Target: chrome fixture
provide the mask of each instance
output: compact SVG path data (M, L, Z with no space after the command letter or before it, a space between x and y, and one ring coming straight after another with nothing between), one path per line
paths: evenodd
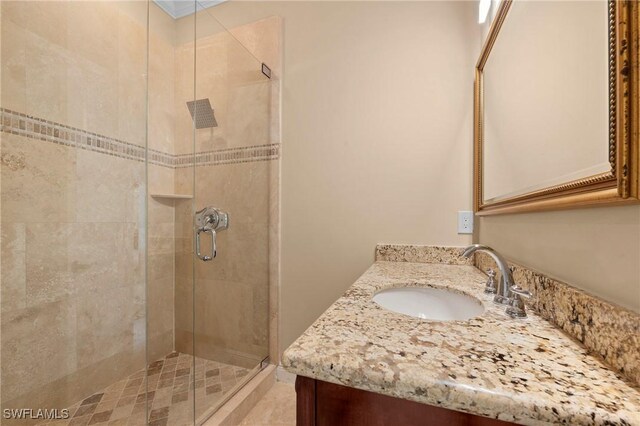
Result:
M514 318L524 318L527 316L524 302L522 298L530 298L531 294L529 291L525 290L518 286L514 284L510 289L513 295L510 306L506 310L506 314Z
M229 225L229 214L213 207L207 207L195 213L195 246L196 256L203 261L209 261L216 257L217 253L217 244L216 246L217 233L227 229ZM201 245L200 238L201 233L209 234L211 237L211 251L210 255L203 255L201 252Z
M496 292L496 283L495 278L496 274L494 270L490 268L486 271L488 278L485 288L484 293L489 294L495 294Z
M207 98L187 102L188 109L195 124L196 129L217 127L218 125L214 115L214 111L211 106L209 99Z
M465 249L462 255L466 258L468 258L477 251L485 252L494 259L499 269L501 275L498 286L497 293L493 299L495 303L510 305L511 303L511 288L515 285L512 274L507 262L493 249L487 246L478 244L473 244Z

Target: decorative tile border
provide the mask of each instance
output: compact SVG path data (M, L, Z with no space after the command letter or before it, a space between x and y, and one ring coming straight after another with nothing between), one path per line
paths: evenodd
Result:
M3 108L0 108L1 131L30 138L103 153L133 160L144 161L145 155L145 148L140 146L79 129Z
M189 167L193 165L200 166L230 164L278 159L280 144L270 144L268 145L261 145L248 147L234 148L196 153L195 156L190 154L175 156L175 167L179 168L184 167Z
M88 150L127 159L144 162L147 154L144 147L84 130L13 111L0 107L0 131L30 138ZM280 144L269 144L246 147L233 148L182 155L175 155L152 149L148 149L148 163L171 168L198 166L204 166L274 160L279 158L280 150Z
M406 262L423 263L432 263L458 265L473 265L473 258L468 259L461 256L464 247L433 246L421 245L380 244L379 244L376 247L376 253L375 257L376 261Z
M616 371L635 383L640 384L640 315L624 308L617 306L562 282L520 265L509 262L516 283L531 292L533 296L525 302L530 308L583 344L590 353L600 357ZM476 267L484 271L491 268L498 272L495 262L485 253L476 253L475 260Z

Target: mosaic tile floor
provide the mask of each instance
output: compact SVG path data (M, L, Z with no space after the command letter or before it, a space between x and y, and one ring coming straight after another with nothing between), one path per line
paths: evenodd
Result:
M125 426L141 426L146 424L145 419L146 405L144 400L148 397L150 409L147 423L152 426L185 426L194 424L194 393L196 408L195 419L215 405L239 383L251 371L244 368L218 362L196 358L194 371L192 356L174 352L161 359L150 364L147 369L148 379L148 390L144 382L145 370L140 371L69 407L70 419L48 422L47 425L83 426L95 424Z

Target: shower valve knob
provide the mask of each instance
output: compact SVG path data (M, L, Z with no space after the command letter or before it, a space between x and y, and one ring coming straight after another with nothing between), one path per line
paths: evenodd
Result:
M213 207L207 207L195 213L195 248L196 256L203 261L209 261L216 257L217 253L217 232L222 231L227 229L229 225L229 214ZM211 236L211 251L210 255L204 255L201 251L201 236L202 232Z

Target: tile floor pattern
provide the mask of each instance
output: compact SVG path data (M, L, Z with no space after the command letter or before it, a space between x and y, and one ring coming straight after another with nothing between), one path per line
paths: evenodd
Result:
M194 421L193 405L195 392L196 418L214 405L236 385L250 371L244 368L199 358L195 358L195 370L193 356L174 352L162 359L149 364L147 369L148 389L145 385L145 370L140 371L69 407L70 419L47 422L47 425L83 426L90 425L145 426L146 399L148 398L150 408L148 422L152 426L172 426L193 425Z

